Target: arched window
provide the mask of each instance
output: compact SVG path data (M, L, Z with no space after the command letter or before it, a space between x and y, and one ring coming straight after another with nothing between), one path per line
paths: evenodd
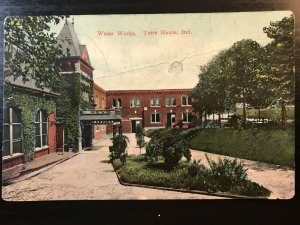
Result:
M182 105L187 105L187 97L186 96L182 96Z
M133 107L140 107L140 98L137 98L135 97L131 99L131 101L130 106Z
M117 107L117 100L114 98L113 97L112 103L112 107Z
M166 106L170 106L171 104L171 99L167 97L166 100Z
M192 101L192 99L189 95L187 98L188 102L187 100L187 105L191 105Z
M160 100L161 99L157 98L155 100L155 105L158 106L160 105Z
M140 98L136 98L136 107L140 107Z
M174 97L172 97L171 101L171 105L174 106L176 106L176 98Z
M117 107L122 107L122 103L120 98L118 98Z
M15 108L9 108L4 111L3 136L3 156L12 155L15 153L21 153L22 151L22 143L23 139L22 132L22 121L21 112L19 109Z
M42 110L39 110L36 115L35 124L36 131L35 132L35 148L41 148L48 145L48 117L46 111Z
M153 106L154 106L154 98L152 97L150 101L150 105Z

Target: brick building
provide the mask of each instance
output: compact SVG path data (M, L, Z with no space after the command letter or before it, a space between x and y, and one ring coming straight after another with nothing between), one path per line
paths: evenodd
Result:
M93 125L84 125L80 123L78 116L82 110L88 109L92 109L94 104L93 95L94 84L93 77L93 70L86 45L82 45L79 40L74 28L74 22L70 23L67 19L57 38L58 44L60 44L65 57L61 58L61 74L62 76L61 93L62 98L59 99L58 104L58 119L65 122L65 136L66 144L75 149L80 150L85 147L91 146L93 134Z
M188 127L188 125L191 121L192 115L191 100L189 96L188 96L191 89L163 89L159 90L114 90L106 91L106 109L117 108L121 109L122 120L121 122L125 133L135 132L138 125L140 125L145 128L162 127L172 127L181 120L183 123L183 127ZM112 126L107 124L107 132L112 132Z
M93 90L94 98L94 109L97 110L102 110L106 108L106 91L99 86L95 83L94 84ZM94 138L96 139L101 137L106 134L106 125L96 124L98 125L94 125Z
M56 101L59 95L48 88L41 89L36 86L34 80L23 82L21 77L15 79L11 76L5 76L4 83L5 91L3 131L2 172L2 177L4 180L18 174L24 167L24 163L31 160L56 151Z

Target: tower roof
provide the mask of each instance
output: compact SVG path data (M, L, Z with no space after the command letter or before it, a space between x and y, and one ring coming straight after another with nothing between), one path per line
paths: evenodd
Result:
M81 44L76 33L74 29L74 22L71 23L66 19L65 23L57 38L57 42L62 46L63 53L65 54L69 53L69 56L81 57L87 62L91 65L89 57L87 51L86 45L81 45Z

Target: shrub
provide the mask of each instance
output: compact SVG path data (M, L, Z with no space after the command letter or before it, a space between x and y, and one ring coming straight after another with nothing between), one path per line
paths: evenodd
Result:
M188 144L187 143L182 137L179 133L178 131L172 129L170 130L166 129L162 131L161 130L160 135L153 135L151 139L147 145L146 146L146 154L149 159L150 157L150 160L157 159L158 156L162 156L164 159L165 165L167 169L172 169L176 166L183 156L189 161L191 159L191 155Z
M109 156L111 161L115 160L116 159L120 159L123 164L125 163L127 154L125 151L127 147L127 144L129 141L128 137L123 135L117 135L111 139L113 144L112 146L109 146L110 155Z
M240 185L240 184L245 182L247 178L247 170L242 163L237 161L237 159L231 160L227 158L222 159L220 158L219 157L218 162L216 162L210 159L206 154L206 158L208 162L210 169L208 172L210 176L214 181L214 188L212 189L215 189L223 191L227 191L229 190L236 185Z
M201 164L200 165L200 160L198 160L198 161L194 159L193 162L188 165L188 174L193 177L197 176L199 173L205 169L205 166Z

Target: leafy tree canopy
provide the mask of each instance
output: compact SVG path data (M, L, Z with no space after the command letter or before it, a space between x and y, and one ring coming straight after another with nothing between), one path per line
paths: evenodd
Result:
M23 82L25 82L34 78L36 86L40 88L49 87L60 79L59 68L59 58L62 54L60 47L57 43L54 33L50 33L50 23L57 25L64 16L25 16L23 17L17 16L7 17L4 24L5 56L5 76L13 76L15 80L21 75Z

